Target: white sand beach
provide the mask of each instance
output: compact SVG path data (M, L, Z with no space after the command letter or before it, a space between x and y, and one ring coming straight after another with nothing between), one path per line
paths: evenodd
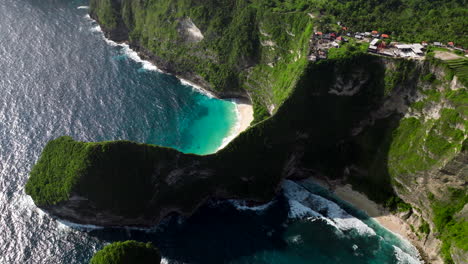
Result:
M235 100L236 108L237 108L238 116L239 119L235 134L238 135L242 132L246 130L250 125L254 119L253 112L253 106L249 103L243 100Z

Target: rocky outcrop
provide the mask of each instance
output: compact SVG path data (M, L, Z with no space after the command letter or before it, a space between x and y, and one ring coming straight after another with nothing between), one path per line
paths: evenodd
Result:
M188 216L209 198L229 199L234 198L265 202L273 198L281 177L280 170L281 163L268 167L255 167L263 157L231 157L240 155L229 150L220 155L199 156L183 154L171 149L122 141L98 143L77 142L67 136L49 142L32 172L25 191L31 195L38 206L52 215L75 223L105 226L153 226L168 214L175 213ZM67 153L66 159L57 153Z
M107 37L118 42L128 42L131 47L139 52L147 59L153 62L163 71L176 75L208 90L220 98L238 97L251 100L257 110L256 118L257 122L274 113L287 97L305 66L309 38L312 33L312 20L306 14L279 14L267 3L256 4L243 1L198 1L192 0L181 2L166 0L158 0L153 2L133 0L90 0L91 17L99 22ZM281 80L290 75L290 80ZM282 92L272 92L277 90Z
M148 1L126 0L91 0L91 15L102 24L107 36L116 40L129 42L132 47L166 71L183 77L222 96L246 96L252 98L257 109L263 110L265 119L249 129L216 154L207 156L186 155L170 149L127 142L85 143L66 138L51 142L34 168L26 189L38 206L55 216L79 223L109 226L151 226L170 213L190 214L209 198L237 198L263 202L274 197L282 178L305 178L317 173L333 179L344 179L379 203L384 203L397 194L413 207L407 219L418 230L424 245L430 248L428 255L435 256L439 249L437 238L445 239L445 227L435 223L437 205L453 201L449 194L455 190L466 191L466 127L465 102L456 98L466 98L466 88L455 81L448 85L442 70L428 62L416 62L365 55L361 55L309 64L305 57L312 28L309 17L296 14L275 14L267 9L259 10L245 2L214 8L209 20L205 10L192 9L162 0L167 5L149 6ZM449 236L446 245L454 260L463 254ZM66 153L74 158L63 163L56 153ZM75 156L70 145L86 150ZM222 10L226 23L221 25L217 19ZM424 80L429 73L437 77L435 81ZM64 175L71 178L66 181L56 181ZM199 8L198 1L187 1ZM77 168L63 164L80 164ZM457 207L450 217L462 209ZM153 13L154 21L146 18Z
M465 87L454 84L457 80L447 80L445 69L427 62L398 63L397 68L404 68L406 73L403 78L406 82L396 84L388 95L386 101L354 130L353 150L357 152L357 159L349 165L350 171L347 177L354 187L368 194L375 200L385 201L380 193L386 184L402 199L413 207L407 212L408 216L405 220L414 230L416 243L424 252L430 263L450 262L450 253L462 244L464 234L457 235L466 225L467 217L454 217L463 207L467 200L468 167L467 132L466 100L467 92ZM395 63L390 61L386 68L395 69ZM396 77L387 74L387 81ZM375 185L382 186L376 190ZM408 89L412 84L414 89Z

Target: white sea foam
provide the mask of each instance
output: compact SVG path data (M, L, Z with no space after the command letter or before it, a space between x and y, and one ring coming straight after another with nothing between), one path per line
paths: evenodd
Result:
M299 218L304 218L308 217L319 218L324 217L310 208L304 205L300 202L296 200L289 200L289 202L290 210L288 215L289 217L294 219Z
M360 220L354 217L349 214L335 203L317 195L311 194L314 200L314 202L318 208L316 209L320 211L325 210L327 211L327 217L331 218L341 230L348 230L353 229L357 230L359 234L364 235L376 235L375 231Z
M123 48L123 51L126 56L131 59L138 63L140 63L142 64L142 68L149 71L154 71L163 72L155 66L155 65L148 61L144 60L139 56L137 52L130 48L131 47L127 44L123 43L121 44L117 44Z
M89 9L89 6L78 6L77 9Z
M64 229L73 228L71 229L76 229L84 231L88 231L104 229L105 228L101 226L91 225L78 224L70 222L65 220L59 220L61 219L57 220L57 221L59 228Z
M98 25L94 25L90 30L90 31L95 32L102 32L102 30L100 26Z
M419 264L423 263L423 262L414 257L409 254L405 252L401 249L400 248L393 245L394 249L395 258L396 258L398 262L396 263L401 264Z
M199 92L209 97L214 98L216 97L213 93L205 89L200 86L193 83L178 76L176 76L183 85L188 86L192 88L198 92Z
M62 229L76 229L82 231L89 232L89 231L105 229L107 227L95 225L91 225L79 224L60 219L57 219L58 227ZM139 231L146 232L150 233L156 231L162 223L159 224L152 227L137 227L127 226L119 227L129 232L130 231Z
M149 71L155 71L162 72L161 70L157 68L154 64L146 60L144 60L139 56L137 52L132 49L131 49L129 45L125 43L118 43L107 38L105 36L103 33L102 28L97 24L95 24L90 30L93 32L100 32L108 45L116 47L118 46L122 47L122 52L129 58L142 65L142 68ZM91 18L90 18L88 14L85 18L88 18L95 22L97 22Z
M254 211L261 211L265 210L271 206L274 202L272 201L265 204L260 205L256 206L248 206L246 202L241 200L235 200L232 199L227 201L232 204L235 208L241 211L247 211L245 210Z
M297 183L287 180L283 182L283 188L285 195L289 200L290 208L290 212L289 217L294 218L301 218L308 217L312 219L317 218L323 219L328 223L343 231L346 230L356 230L361 235L376 235L375 231L360 220L352 216L342 209L337 204L322 197L311 193ZM317 212L326 212L326 217Z
M98 25L96 25L90 29L93 32L100 32L107 44L114 47L118 46L122 47L125 55L136 62L142 64L142 68L149 71L157 71L163 73L158 67L149 61L144 60L140 57L136 51L132 50L128 44L124 43L118 43L109 39L105 37L101 27ZM236 105L235 109L237 118L236 123L230 131L230 133L223 140L220 146L217 151L227 146L234 138L238 136L238 133L241 123L240 117L241 118L239 110ZM196 91L205 95L212 98L216 97L213 93L193 83L178 76L176 76L183 85L190 87ZM84 18L97 22L87 14ZM237 103L233 98L231 101L235 106ZM170 75L171 74L165 73L166 74Z
M285 195L288 199L289 206L290 210L287 216L292 219L306 219L310 221L322 220L329 225L335 227L339 231L341 231L335 223L328 218L317 212L310 207L305 205L305 200L309 197L310 193L302 187L291 181L287 180L283 182L283 188Z
M295 244L301 244L303 241L301 235L297 235L290 237L287 239L290 243Z
M242 117L237 105L237 103L233 98L231 101L234 105L235 106L236 122L232 128L231 128L229 133L223 140L220 146L217 150L218 151L226 147L233 139L239 135L239 131L241 126L241 119Z
M142 68L146 70L162 72L158 67L149 61L143 60L138 54L138 53L131 49L128 44L115 42L107 38L106 38L103 33L103 37L107 44L114 46L119 46L123 47L126 55L137 62L142 63L143 67ZM184 79L179 76L176 76L183 85L188 86L201 93L207 96L212 98L217 97L213 93L189 81ZM96 26L91 29L91 31L96 32L103 32L100 26ZM91 18L89 14L84 17L98 23ZM164 73L170 75L172 74L166 73Z
M131 59L137 62L142 64L142 68L146 70L152 71L156 71L170 75L172 74L166 73L161 70L155 65L149 61L141 59L137 52L131 49L129 45L124 43L118 43L107 38L102 34L104 39L106 43L112 46L118 46L123 47L125 54ZM182 84L190 87L196 91L201 93L207 96L212 98L216 97L214 94L191 82L180 77L180 76L176 76ZM104 33L100 27L96 26L91 29L91 31ZM98 23L87 14L85 18L89 19L96 23Z

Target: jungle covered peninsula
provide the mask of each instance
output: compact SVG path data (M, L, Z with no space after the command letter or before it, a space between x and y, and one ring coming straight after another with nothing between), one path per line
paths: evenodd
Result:
M69 137L61 137L50 142L32 170L25 190L39 207L57 217L79 223L107 226L152 226L171 213L189 215L208 199L235 198L267 203L279 192L281 179L300 179L315 176L348 183L371 199L404 215L422 241L436 251L426 253L436 260L440 254L446 263L461 263L468 252L467 195L468 167L468 100L466 72L468 65L463 57L456 70L450 62L438 59L431 54L421 61L380 57L367 54L365 49L350 47L338 56L315 62L308 61L309 43L315 29L336 27L334 22L339 19L348 26L363 27L367 22L383 31L390 31L408 41L430 40L445 37L466 45L466 21L457 21L467 10L460 1L438 1L445 9L436 10L436 4L424 6L433 22L416 31L407 26L409 19L395 20L396 13L402 10L425 22L424 12L417 11L423 1L348 1L344 4L337 1L301 1L147 0L90 0L91 16L99 22L108 37L116 41L127 42L143 56L165 71L189 80L222 97L240 97L249 99L254 105L254 124L223 149L212 155L202 156L181 153L173 149L125 141L105 142L78 142ZM379 22L374 12L349 16L345 12L364 12L372 6L371 2L385 15L381 17L395 23ZM455 16L453 25L439 29L449 16Z

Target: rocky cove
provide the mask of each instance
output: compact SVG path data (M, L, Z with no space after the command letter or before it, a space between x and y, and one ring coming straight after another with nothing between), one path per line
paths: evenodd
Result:
M223 97L247 97L254 103L256 123L235 139L224 149L212 155L202 156L184 154L172 149L123 141L96 143L77 142L67 137L59 138L49 143L32 171L26 189L37 205L53 215L77 223L107 226L152 226L171 213L191 214L209 198L226 199L232 198L264 202L271 200L277 192L283 179L304 179L312 176L349 183L375 201L398 211L401 218L413 226L415 239L419 239L430 263L440 262L439 249L445 247L454 261L463 260L466 253L452 237L437 220L437 208L446 204L457 204L450 217L455 223L466 221L466 205L467 160L466 147L466 88L448 73L444 66L431 61L415 62L360 54L341 59L310 63L306 61L307 41L286 43L286 53L295 55L282 61L278 59L282 49L271 49L272 45L259 47L261 56L241 57L234 65L227 66L215 55L211 58L197 54L194 62L170 53L155 53L146 49L126 19L138 13L139 1L91 1L91 16L101 23L107 36L116 41L129 41L131 46L164 70L189 80ZM207 59L209 67L226 67L244 78L210 81L210 74L196 68L188 71L187 66ZM305 21L287 30L298 36L313 23L306 16ZM266 20L257 24L264 29L252 28L261 39L270 37ZM179 39L174 45L197 49L194 43ZM292 77L287 82L275 78L286 72ZM171 39L159 40L161 50ZM106 16L109 7L114 17ZM305 30L306 41L310 31ZM294 68L284 66L293 63ZM281 42L273 39L276 46ZM275 67L267 66L274 61ZM198 19L192 19L196 26ZM203 26L208 21L200 21Z

